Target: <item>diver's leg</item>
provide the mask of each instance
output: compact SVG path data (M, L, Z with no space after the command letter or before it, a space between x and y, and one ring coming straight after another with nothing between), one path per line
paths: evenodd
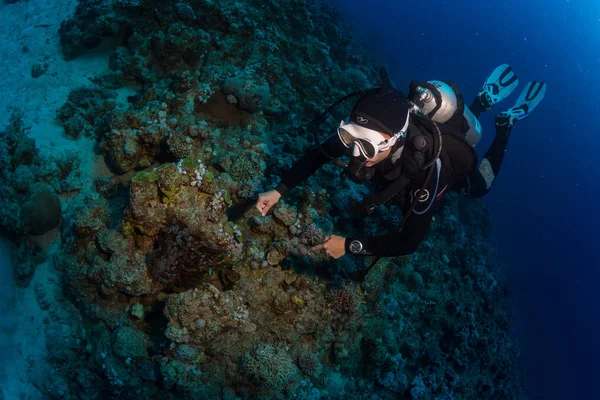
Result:
M521 93L514 106L508 110L501 113L496 117L497 134L499 127L506 126L508 129L507 134L509 134L512 127L516 122L525 118L530 115L543 99L546 92L546 84L543 82L537 81L533 81L528 83Z
M496 135L490 147L483 157L478 169L476 173L471 176L469 182L473 182L469 191L470 195L475 196L483 196L489 191L500 170L513 126L518 121L528 116L537 107L544 97L546 90L546 84L542 82L534 81L528 83L513 107L506 111L502 112L496 116L495 121Z
M482 89L478 94L469 107L469 108L477 118L483 112L493 108L491 107L511 94L518 84L518 79L511 66L504 64L495 69L485 82Z

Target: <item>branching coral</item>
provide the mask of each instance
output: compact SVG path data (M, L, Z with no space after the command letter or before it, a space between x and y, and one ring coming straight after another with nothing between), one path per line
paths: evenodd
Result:
M322 363L317 358L314 354L302 353L298 358L298 364L302 372L309 377L314 379L318 381L323 379L324 369Z
M353 314L358 312L360 304L360 299L357 293L349 288L345 288L343 289L335 289L330 291L327 295L327 299L329 303L332 308L340 313L347 314Z
M229 172L234 180L238 182L240 186L238 192L241 198L248 198L254 195L256 188L260 185L261 181L264 177L264 172L266 168L266 164L257 153L251 152L246 152L234 160Z
M315 224L311 223L311 224L307 225L304 230L302 234L302 238L303 242L309 245L313 246L322 242L324 238L324 235L321 229Z
M285 388L297 375L297 369L292 359L283 346L279 344L275 345L271 344L259 344L249 353L243 356L240 361L240 365L243 371L259 384L267 388L280 390Z

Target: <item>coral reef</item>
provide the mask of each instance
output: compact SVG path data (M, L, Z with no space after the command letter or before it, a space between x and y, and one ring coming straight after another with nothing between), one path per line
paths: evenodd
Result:
M274 187L281 170L312 145L312 134L298 128L341 94L371 86L375 72L354 47L338 12L317 0L250 1L81 0L74 16L61 25L60 34L64 57L70 60L100 45L108 36L118 40L110 62L113 72L96 78L93 86L74 89L56 117L72 140L84 136L95 139L113 176L100 177L81 188L74 154L46 161L38 153L17 113L1 136L0 159L7 167L0 172L0 230L20 241L29 233L42 233L59 225L61 248L53 263L63 279L50 288L33 284L39 307L49 312L45 342L53 375L35 379L37 388L49 399L180 399L184 398L263 399L297 398L302 399L520 399L522 392L517 365L518 349L510 333L510 320L490 237L489 217L483 203L449 195L425 241L414 255L380 261L362 283L348 278L372 260L347 256L335 263L310 248L332 233L367 234L398 228L399 212L389 205L362 220L350 214L348 205L365 193L328 165L263 217L252 207L257 193ZM36 259L20 258L17 277L27 285ZM124 99L120 87L135 87L136 93ZM36 219L39 206L51 211Z

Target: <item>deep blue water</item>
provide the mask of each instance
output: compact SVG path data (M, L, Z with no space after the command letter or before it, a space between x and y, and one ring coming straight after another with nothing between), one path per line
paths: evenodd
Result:
M482 156L493 138L493 118L495 113L511 106L528 80L542 80L548 83L547 97L532 116L518 124L513 132L499 178L486 200L492 212L496 240L504 259L517 317L515 327L521 343L528 393L533 400L544 394L544 399L599 399L600 393L597 378L600 371L600 264L597 251L600 234L597 206L600 190L598 179L599 124L600 56L600 2L588 0L424 1L373 0L367 3L357 0L338 1L354 23L358 38L372 48L373 58L384 60L397 86L406 88L411 80L450 79L458 83L468 103L480 88L487 75L498 65L506 62L512 65L520 78L520 86L511 96L482 118L485 139L476 148Z

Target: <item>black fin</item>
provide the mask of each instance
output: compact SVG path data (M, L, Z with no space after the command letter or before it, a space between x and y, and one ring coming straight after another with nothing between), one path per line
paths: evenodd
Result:
M379 96L384 95L394 90L394 88L390 80L387 72L385 68L384 67L380 67L379 71L380 79L380 88L378 94Z

